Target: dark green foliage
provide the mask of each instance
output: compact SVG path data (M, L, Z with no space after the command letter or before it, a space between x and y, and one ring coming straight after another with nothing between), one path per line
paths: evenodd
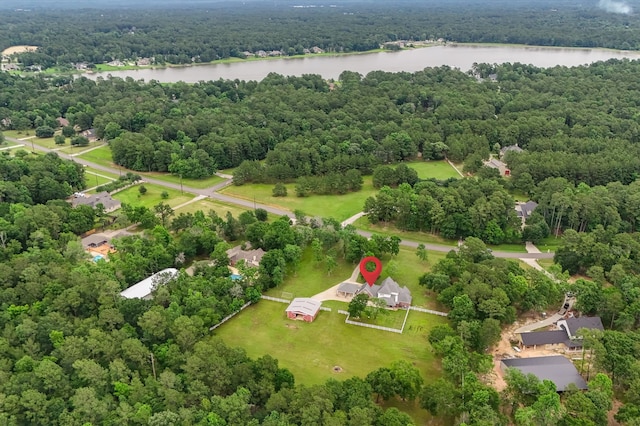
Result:
M97 187L96 190L98 192L106 191L107 192L111 192L141 180L141 176L136 174L129 172L121 176L116 180L103 185Z
M272 191L272 195L275 197L286 197L287 195L287 190L286 186L282 183L276 183Z
M39 138L48 138L53 137L54 133L54 129L48 126L40 126L35 129L35 135Z
M394 190L385 185L375 197L369 197L365 202L364 209L370 222L394 222L397 227L404 230L438 233L447 238L456 238L477 237L488 243L498 244L519 239L519 223L514 208L514 200L497 181L482 179L463 179L454 181L443 187L432 181L419 182L412 188L408 183L404 183Z

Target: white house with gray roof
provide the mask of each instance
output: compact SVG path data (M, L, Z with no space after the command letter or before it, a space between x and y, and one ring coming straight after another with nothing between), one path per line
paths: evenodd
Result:
M363 293L372 298L379 298L385 300L388 307L397 308L407 308L411 306L412 298L410 290L406 286L402 287L389 276L379 285L372 285L355 283L347 281L340 284L336 291L338 296L345 297L352 297L358 294Z

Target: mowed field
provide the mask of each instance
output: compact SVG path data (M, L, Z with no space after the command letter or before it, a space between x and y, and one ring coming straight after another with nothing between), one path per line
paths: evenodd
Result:
M320 384L330 378L345 379L354 376L364 377L370 372L398 360L409 361L419 368L424 378L437 377L439 369L435 362L434 355L427 340L428 333L435 325L445 323L447 318L410 311L403 334L394 333L346 324L345 315L337 313L337 309L346 309L347 304L340 302L325 302L324 306L332 307L332 312L321 311L313 323L288 320L285 314L286 304L265 300L261 301L245 310L213 332L227 344L244 348L251 357L259 357L267 353L278 359L282 366L291 370L299 383L307 385ZM341 373L333 372L336 366L340 367Z
M144 183L143 185L146 187L147 191L143 196L139 191L140 185L135 185L113 195L113 198L118 200L122 203L125 203L134 206L143 206L151 209L156 205L162 202L171 206L174 207L187 202L194 198L192 194L181 194L179 190L175 190L152 184ZM165 191L170 195L167 199L162 199L161 193Z
M239 186L229 186L220 192L227 195L281 208L292 211L299 210L303 211L307 216L328 218L330 217L342 221L362 211L366 199L378 191L373 188L371 176L366 176L364 180L363 187L361 191L339 195L314 195L307 197L296 197L295 192L295 184L286 184L288 195L284 197L272 197L273 184L251 184Z
M404 163L409 167L414 169L418 174L418 178L425 179L433 178L441 180L445 180L451 178L461 178L459 174L450 164L443 160L444 161L417 161Z

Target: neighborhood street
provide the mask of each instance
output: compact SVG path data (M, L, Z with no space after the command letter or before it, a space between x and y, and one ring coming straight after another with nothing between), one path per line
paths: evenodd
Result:
M284 215L294 218L293 212L272 206L234 197L219 193L220 190L232 184L232 182L228 175L217 175L226 180L209 188L200 189L156 179L150 177L144 176L146 182L172 189L179 190L200 196L208 197L212 199L245 207L252 209L257 208L261 208L274 215ZM55 152L59 157L70 160L89 167L116 175L122 174L123 170L119 168L100 165L83 159L75 155L70 155L37 145L33 143L32 147L39 151L46 152ZM501 258L522 259L546 259L553 258L554 252L540 253L528 253L493 251L493 256ZM440 252L447 252L458 249L452 246L428 243L424 243L425 249ZM400 244L407 247L415 248L421 243L403 239ZM359 213L342 223L352 223L364 213ZM370 232L358 230L359 234L368 238L372 235ZM6 140L18 143L22 143L25 141L9 137L5 137Z

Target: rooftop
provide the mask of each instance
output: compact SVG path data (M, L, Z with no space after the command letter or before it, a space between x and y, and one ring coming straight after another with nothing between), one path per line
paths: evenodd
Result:
M293 312L302 314L307 315L315 316L319 310L321 306L321 302L310 298L295 298L286 309L286 312Z
M580 389L587 389L587 385L584 379L581 377L576 368L570 360L562 356L546 356L544 357L523 358L503 359L501 362L507 367L516 368L525 374L533 374L541 380L550 380L555 384L558 391L564 391L569 384L573 383Z
M575 336L578 329L582 328L604 330L602 322L600 317L590 317L584 316L582 317L574 318L570 318L563 321L559 321L558 325L564 328L564 322L569 330L565 330L572 336Z
M121 296L128 299L132 299L136 298L143 299L151 295L152 291L159 286L163 285L172 280L178 275L179 271L174 268L166 268L141 281L134 285L126 289L120 293Z
M551 331L527 332L521 333L522 343L526 346L533 346L549 344L556 344L563 343L568 347L578 347L583 346L578 342L573 342L564 330L553 330Z

